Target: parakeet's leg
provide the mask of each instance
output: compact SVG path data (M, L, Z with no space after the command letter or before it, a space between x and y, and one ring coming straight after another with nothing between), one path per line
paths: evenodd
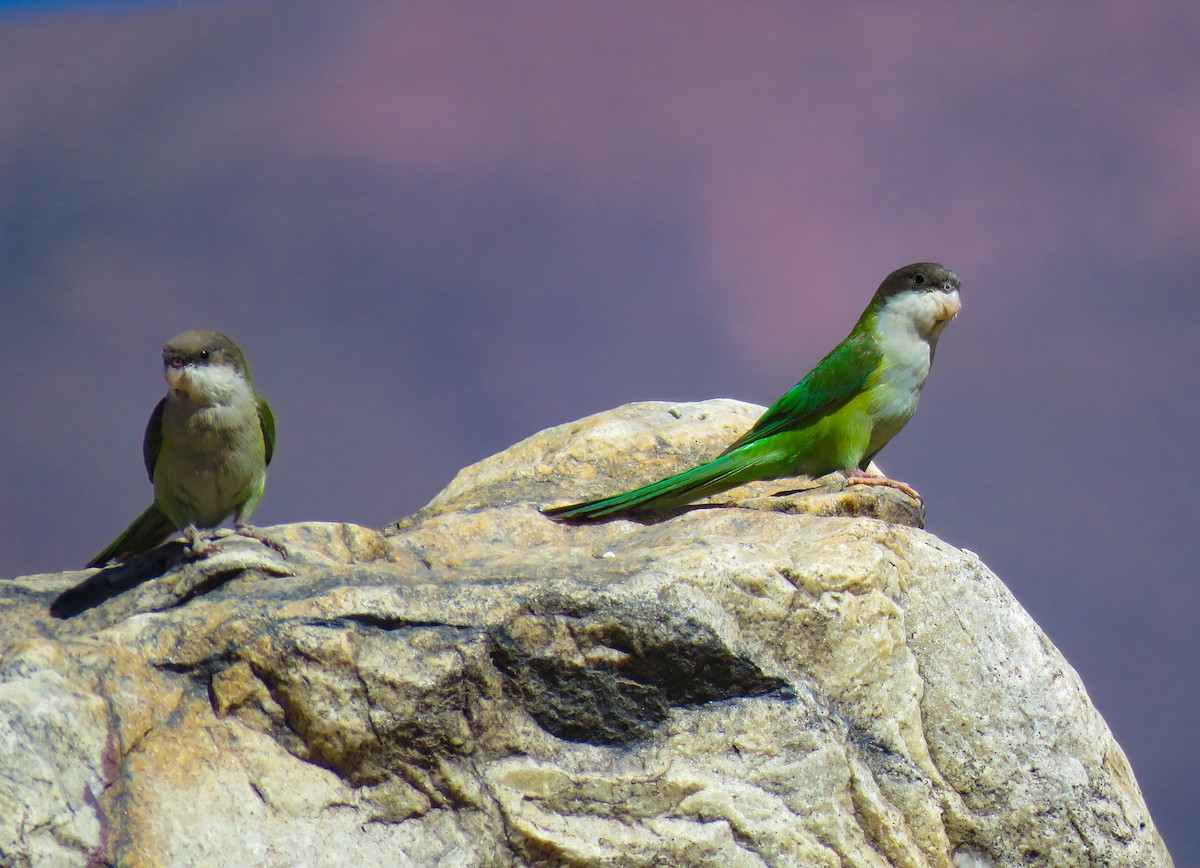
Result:
M904 493L922 504L924 499L915 489L903 482L891 479L881 474L877 475L861 470L857 470L850 472L846 472L846 485L853 485L857 484L892 487Z

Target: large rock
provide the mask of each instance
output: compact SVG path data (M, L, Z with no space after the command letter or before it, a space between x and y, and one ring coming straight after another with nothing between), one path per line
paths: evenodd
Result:
M291 574L255 543L231 538L217 557L181 566L172 547L127 568L25 577L0 583L0 858L2 864L514 865L1170 865L1127 762L1075 674L1001 583L977 558L920 531L920 507L893 489L789 480L752 484L660 521L567 526L543 518L536 507L618 490L698 462L746 429L761 409L727 400L688 405L637 404L546 431L463 471L427 508L380 533L350 525L298 524L270 529L289 547Z

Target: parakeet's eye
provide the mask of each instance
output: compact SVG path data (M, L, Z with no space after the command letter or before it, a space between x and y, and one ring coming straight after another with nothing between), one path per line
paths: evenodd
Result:
M922 285L927 281L924 275L920 273L913 276L913 283L918 286Z
M202 349L199 353L199 358L203 361L207 361L210 357L211 350L206 349Z

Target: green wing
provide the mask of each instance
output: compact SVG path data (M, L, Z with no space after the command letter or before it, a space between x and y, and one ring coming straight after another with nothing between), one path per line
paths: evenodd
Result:
M259 419L264 441L265 457L265 463L269 465L272 459L275 443L275 424L273 415L267 402L260 396L256 396Z
M156 462L162 445L162 420L166 397L163 397L155 407L147 424L144 435L143 444L143 455L145 467L151 482L153 482Z
M727 454L746 445L783 432L802 428L824 415L837 409L859 392L880 364L881 354L870 334L855 334L846 339L820 361L810 373L765 411L752 428L725 450L722 455Z

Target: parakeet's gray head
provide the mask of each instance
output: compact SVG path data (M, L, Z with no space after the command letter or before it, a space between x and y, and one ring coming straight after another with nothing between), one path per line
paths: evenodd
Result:
M195 404L228 404L235 395L252 388L248 367L241 349L227 336L216 331L190 330L176 335L163 346L163 359L166 379L173 398Z
M960 280L955 273L941 264L930 262L923 262L907 265L889 274L880 285L871 304L876 311L884 311L911 323L917 332L927 337L936 335L959 312L961 305L959 297Z

